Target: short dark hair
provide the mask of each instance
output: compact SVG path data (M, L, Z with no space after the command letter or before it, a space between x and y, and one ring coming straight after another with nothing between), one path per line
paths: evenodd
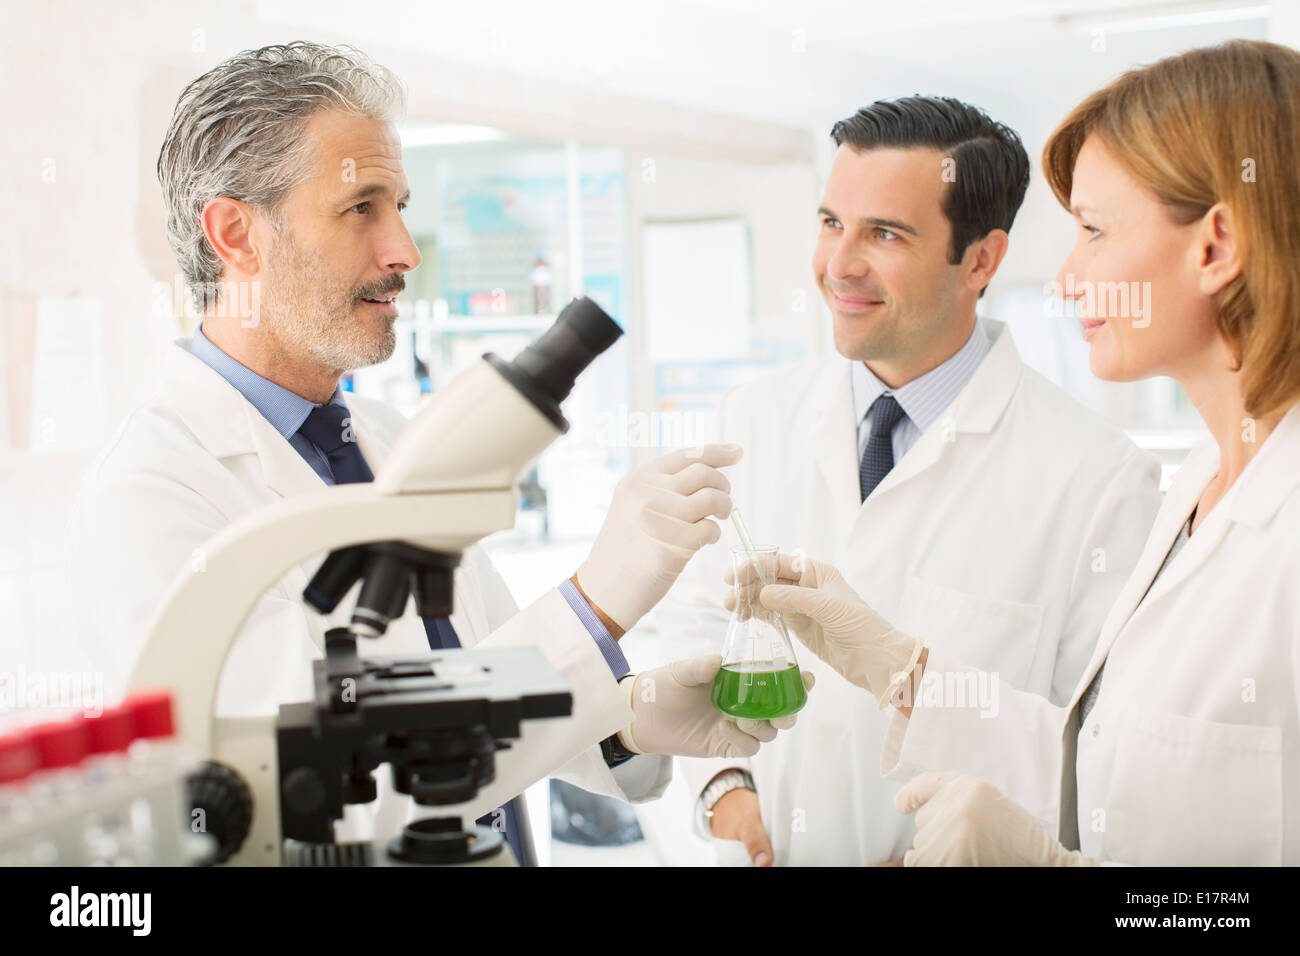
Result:
M860 151L878 148L935 148L954 160L955 179L943 198L942 209L952 228L948 262L958 265L968 246L997 228L1009 232L1027 190L1031 163L1016 131L991 119L983 110L952 97L913 96L877 101L833 125L830 135L837 145L848 145Z

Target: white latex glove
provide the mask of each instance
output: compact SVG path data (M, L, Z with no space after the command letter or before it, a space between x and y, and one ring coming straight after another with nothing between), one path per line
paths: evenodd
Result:
M915 667L923 647L920 640L895 629L859 597L834 566L799 555L782 554L777 558L776 582L761 588L759 599L764 608L781 613L786 627L817 656L851 682L873 693L884 708ZM746 565L740 587L758 587L752 567ZM736 606L734 593L724 600L730 611ZM734 584L734 571L728 571L727 581Z
M900 814L916 812L917 833L912 847L904 856L904 866L1097 866L1097 862L1078 851L1068 850L1052 836L1036 818L989 783L968 774L926 772L915 777L896 794L895 805Z
M721 529L710 517L727 518L731 512L730 483L718 469L738 462L743 454L739 444L712 444L675 451L638 467L618 482L608 514L587 558L577 571L578 586L589 601L626 631L665 596L691 557L702 547L720 539Z
M769 721L732 718L716 710L712 704L712 684L722 662L721 655L713 655L676 661L667 665L624 678L620 686L628 691L635 721L619 733L626 747L634 752L697 757L750 757L758 752L760 744L774 739L778 731L794 727L796 715ZM810 691L815 680L811 673L802 672L805 688Z

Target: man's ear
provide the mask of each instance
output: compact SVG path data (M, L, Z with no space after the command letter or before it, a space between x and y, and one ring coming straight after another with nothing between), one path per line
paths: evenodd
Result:
M1208 210L1197 226L1196 237L1196 268L1200 290L1204 295L1214 296L1242 273L1235 224L1231 211L1224 203L1218 202Z
M988 286L1007 251L1009 240L1007 232L1000 229L994 229L982 238L968 247L963 257L964 283L967 287L977 292Z
M218 257L231 273L244 276L255 276L260 272L261 255L253 236L254 210L243 202L226 197L217 197L207 202L201 213L201 223L205 236Z

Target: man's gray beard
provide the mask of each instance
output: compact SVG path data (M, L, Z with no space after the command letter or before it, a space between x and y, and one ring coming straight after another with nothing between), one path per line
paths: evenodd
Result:
M355 316L356 301L351 291L330 280L321 266L318 256L306 254L283 229L277 229L274 255L279 267L274 271L285 281L275 283L273 292L264 295L259 316L270 334L296 355L304 356L317 365L338 372L345 372L382 363L393 355L396 345L395 321L387 325L384 335L375 342L361 336L350 337L347 332L360 332L362 324Z
M393 355L396 345L396 332L393 325L389 325L380 339L355 342L342 340L338 335L339 330L337 320L329 317L338 313L333 311L308 317L299 312L288 311L275 326L277 336L292 343L318 365L336 371L345 372L383 363Z

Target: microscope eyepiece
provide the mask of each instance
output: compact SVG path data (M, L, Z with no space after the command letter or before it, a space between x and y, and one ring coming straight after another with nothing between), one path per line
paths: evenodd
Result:
M562 431L567 431L568 424L560 410L560 404L569 394L578 375L599 355L608 349L624 332L618 324L588 297L573 299L562 311L554 324L539 338L508 363L491 352L484 356L508 381Z

